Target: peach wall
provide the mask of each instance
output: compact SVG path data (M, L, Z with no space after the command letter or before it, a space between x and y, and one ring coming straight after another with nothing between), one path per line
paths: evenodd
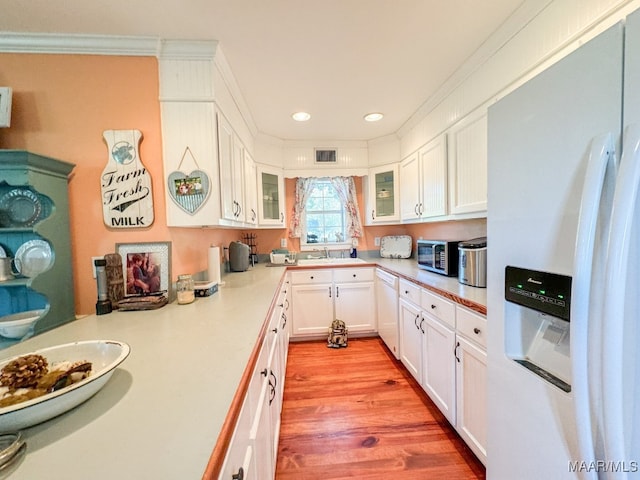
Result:
M168 228L166 224L160 116L158 97L158 64L154 57L127 57L80 55L0 54L0 86L12 86L14 93L10 128L0 129L0 149L23 149L76 164L69 181L70 208L76 314L89 314L95 311L96 283L92 275L91 258L115 251L115 244L162 241L172 241L172 281L178 274L204 271L207 267L207 247L212 244L226 246L231 240L239 240L245 231L226 229L202 229ZM139 155L153 179L155 222L149 228L113 229L103 225L100 193L100 176L109 158L101 132L111 129L139 129L143 135ZM485 220L472 221L429 224L367 227L359 245L360 250L378 250L374 245L375 237L394 234L441 238L447 237L470 238L486 234ZM280 240L287 237L289 250L299 251L299 240L288 238L288 229L263 229L253 231L257 236L258 252L264 254L280 246ZM295 179L286 179L286 212L292 212L295 190ZM362 179L356 181L361 213L363 212Z
M69 183L75 302L77 314L95 313L96 283L92 276L91 258L115 251L115 243L172 241L172 276L175 281L178 274L201 271L207 268L206 247L211 244L227 245L230 240L240 239L240 232L232 230L168 228L166 224L163 178L157 59L149 57L127 57L75 55L0 54L0 85L13 87L11 128L0 129L0 148L27 150L76 164ZM143 135L139 155L152 177L155 219L154 224L149 228L112 229L103 225L100 193L100 176L109 158L101 132L110 129L139 129Z

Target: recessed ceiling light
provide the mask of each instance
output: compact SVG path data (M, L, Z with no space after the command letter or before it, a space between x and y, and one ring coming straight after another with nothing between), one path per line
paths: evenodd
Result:
M311 117L310 113L304 112L297 112L293 114L292 113L292 118L297 121L301 122L308 121Z
M364 120L369 122L373 122L381 120L383 118L383 114L381 113L376 112L374 113L370 113L364 116Z

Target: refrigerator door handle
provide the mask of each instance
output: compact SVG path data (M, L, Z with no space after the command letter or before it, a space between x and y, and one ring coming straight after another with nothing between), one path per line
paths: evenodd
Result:
M596 284L602 280L605 266L605 257L595 252L607 252L602 244L606 242L608 231L607 217L610 212L615 184L617 166L614 140L611 132L592 139L582 191L575 249L571 307L570 345L572 369L571 387L574 400L579 453L579 458L587 462L594 461L598 456L598 447L593 443L602 421L602 413L595 410L600 403L594 396L594 388L599 390L600 380L600 352L597 340L593 342L594 333L601 330L601 302L594 297L602 295L603 287ZM597 479L595 472L583 472L583 479Z
M640 125L631 125L625 130L622 156L611 216L611 229L605 281L604 309L607 313L607 328L603 330L602 370L608 374L603 375L602 394L604 413L604 439L605 459L615 461L629 463L634 452L628 451L625 442L625 432L638 426L629 424L629 419L625 417L631 407L626 402L624 389L627 366L624 361L625 349L625 323L627 312L625 307L627 295L638 295L634 290L636 286L627 284L630 254L633 243L639 240L632 235L637 214L636 207L640 182ZM611 478L627 478L627 472L611 472ZM638 268L635 264L630 268ZM631 321L635 321L635 313ZM632 382L632 377L627 381Z

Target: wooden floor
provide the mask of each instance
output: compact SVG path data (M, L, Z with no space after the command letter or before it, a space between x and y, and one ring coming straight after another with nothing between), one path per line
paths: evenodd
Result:
M485 471L483 466L465 445L432 402L401 364L390 353L379 338L351 339L347 348L330 350L324 342L290 343L289 350L276 475L276 480L351 479L485 479Z

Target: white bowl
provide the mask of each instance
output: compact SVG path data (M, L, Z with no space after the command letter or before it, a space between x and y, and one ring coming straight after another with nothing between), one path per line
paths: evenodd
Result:
M43 355L50 364L67 361L73 362L80 361L87 361L92 363L92 372L90 376L69 386L36 398L0 409L0 433L13 432L46 421L67 411L85 401L98 392L110 378L115 368L125 360L130 352L130 347L125 343L109 340L96 340L71 343L42 349L31 353ZM27 353L0 361L0 370L9 362Z
M38 321L45 311L44 309L40 309L16 313L0 317L0 336L12 339L19 339L25 336L34 324Z

